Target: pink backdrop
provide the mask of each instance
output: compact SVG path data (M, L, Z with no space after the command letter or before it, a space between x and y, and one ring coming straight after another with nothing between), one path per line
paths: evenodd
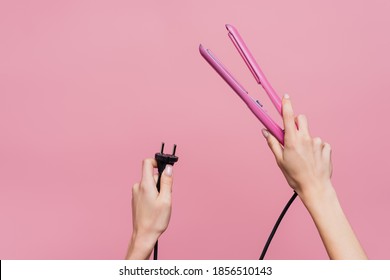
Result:
M256 259L280 211L292 193L278 169L261 133L261 126L238 98L199 55L197 46L202 43L216 54L254 96L267 101L228 38L223 24L230 23L238 28L278 94L289 93L297 111L308 116L313 136L320 136L333 145L334 183L345 211L369 256L375 259L389 258L390 247L388 215L390 211L388 128L388 112L390 97L390 72L389 1L170 1L48 1L1 0L0 9L0 259L123 259L131 232L130 186L140 178L140 161L155 154L164 140L168 150L175 142L180 159L175 169L173 212L170 227L160 241L160 259ZM301 202L297 199L283 222L266 258L273 259L323 259L327 256L312 221ZM268 110L277 117L272 106Z

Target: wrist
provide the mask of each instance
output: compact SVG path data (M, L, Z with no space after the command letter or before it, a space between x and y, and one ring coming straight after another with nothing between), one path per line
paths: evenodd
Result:
M310 209L316 206L319 206L323 204L333 200L337 200L337 196L333 186L330 180L326 181L315 181L302 185L297 192L305 206L310 212Z
M330 259L366 259L367 257L351 227L346 217L340 204L335 190L330 182L331 181L318 185L313 185L311 191L303 194L301 198L304 204L312 218L317 228L328 254Z
M144 259L144 260L149 258L152 251L156 242L158 239L158 234L138 233L140 232L133 231L133 232L126 259Z

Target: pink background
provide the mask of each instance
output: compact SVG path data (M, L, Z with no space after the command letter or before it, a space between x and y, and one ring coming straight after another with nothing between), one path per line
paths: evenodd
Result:
M123 259L131 232L131 185L140 179L141 159L154 156L164 140L169 151L175 142L180 161L175 168L173 211L170 227L160 240L160 259L256 259L281 209L292 194L276 164L261 134L261 125L232 91L201 57L198 52L199 42L211 49L253 95L265 102L273 116L279 118L256 83L227 36L224 24L231 23L237 27L278 94L290 93L296 112L308 115L313 136L320 136L333 146L334 183L345 211L370 258L389 259L390 244L389 240L390 186L388 157L390 73L390 1L131 1L33 1L1 0L0 8L0 259ZM269 250L267 259L326 259L327 256L311 219L301 202L297 199L283 222Z

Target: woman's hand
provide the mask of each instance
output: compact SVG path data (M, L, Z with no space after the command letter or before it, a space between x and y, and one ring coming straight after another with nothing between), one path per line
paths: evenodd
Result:
M299 115L295 118L289 97L285 95L282 102L283 121L285 130L284 141L284 147L282 147L275 137L270 134L267 130L263 130L263 134L267 140L268 144L272 151L280 168L288 183L297 193L309 212L315 224L330 258L331 259L368 259L351 227L343 211L331 182L332 168L330 145L324 142L319 138L311 138L309 131L307 121L305 116Z
M285 95L282 102L284 129L285 127L284 145L284 149L280 144L268 131L264 129L263 133L267 140L269 146L275 156L278 165L286 178L288 183L298 194L301 198L305 198L310 195L316 195L316 192L321 191L321 188L329 186L332 173L331 148L329 144L324 142L319 138L312 138L310 135L307 120L304 115L299 115L295 118L289 95Z
M172 165L167 165L161 177L160 186L160 194L157 190L156 186L158 177L154 173L154 168L157 168L157 162L153 159L146 159L143 161L141 182L133 185L132 192L132 204L133 232L126 259L148 259L159 236L167 229L171 214L171 196L173 180L173 169Z

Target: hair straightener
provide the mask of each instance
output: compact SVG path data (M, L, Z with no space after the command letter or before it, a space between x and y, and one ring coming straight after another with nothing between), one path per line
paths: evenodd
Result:
M237 94L272 135L284 146L284 132L282 129L265 111L262 104L257 100L250 96L240 83L236 80L211 51L205 48L200 43L199 47L199 51L204 58ZM264 75L250 51L242 38L236 28L231 25L227 24L225 26L228 31L228 35L231 40L245 62L258 84L262 86L273 104L281 116L282 114L282 101ZM280 223L288 209L297 196L295 192L284 208L275 224L259 258L260 260L264 259L266 253L274 235Z
M253 113L267 129L271 133L275 136L282 145L284 144L284 132L280 127L265 111L262 104L257 100L250 96L248 93L230 73L209 49L207 49L200 45L199 50L201 54L205 59L215 70L230 86L246 104ZM280 98L270 84L263 73L237 30L232 25L226 24L226 27L228 31L228 35L237 49L243 59L259 85L260 84L263 88L280 114L282 114L282 103Z

